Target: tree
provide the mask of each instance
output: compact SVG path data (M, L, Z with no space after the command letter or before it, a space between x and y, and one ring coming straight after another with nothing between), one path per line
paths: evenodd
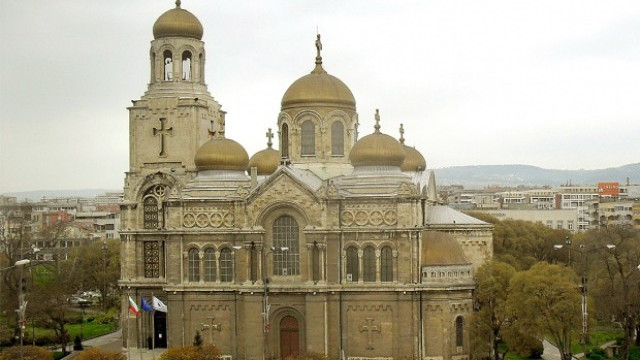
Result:
M596 300L597 311L600 317L610 319L620 325L624 332L623 340L621 344L620 359L627 360L629 355L629 347L634 341L634 334L636 334L635 342L640 344L640 299L640 272L637 267L640 263L640 231L628 227L610 226L604 229L588 231L580 240L585 250L594 250L596 256L591 256L588 268L592 269L589 283L591 287L590 293Z
M80 286L82 290L91 289L100 289L101 297L101 301L103 305L103 311L107 310L108 298L110 291L117 288L117 282L120 278L119 241L115 239L102 242L94 242L84 246L74 248L71 254L72 258L76 259L77 264L83 271L79 275Z
M490 358L494 360L502 360L508 349L503 345L504 333L510 324L510 317L507 311L506 304L509 294L508 290L509 284L516 271L513 266L499 261L491 261L483 265L476 274L475 302L477 311L473 315L471 326L474 352L474 358Z
M532 266L529 270L516 273L512 278L509 287L510 296L507 300L507 310L513 317L514 331L533 336L538 339L542 339L547 335L551 337L560 351L562 360L572 360L571 341L573 333L578 329L581 321L581 295L574 281L575 275L568 267L541 262Z

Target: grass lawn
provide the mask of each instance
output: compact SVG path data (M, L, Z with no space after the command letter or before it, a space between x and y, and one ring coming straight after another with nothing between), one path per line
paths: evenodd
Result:
M83 340L94 338L111 332L116 330L117 328L116 324L95 324L91 322L86 322L82 324L68 324L66 327L70 335L69 336L71 343L76 336L81 336ZM51 329L35 327L35 339L42 338L55 339L55 332ZM33 329L29 327L30 328L25 329L25 334L28 338L27 342L31 342L31 340Z

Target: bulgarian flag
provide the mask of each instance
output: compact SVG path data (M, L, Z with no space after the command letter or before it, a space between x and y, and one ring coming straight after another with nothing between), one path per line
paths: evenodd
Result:
M133 299L129 296L128 298L129 304L129 310L135 314L136 316L139 315L139 309L137 305Z

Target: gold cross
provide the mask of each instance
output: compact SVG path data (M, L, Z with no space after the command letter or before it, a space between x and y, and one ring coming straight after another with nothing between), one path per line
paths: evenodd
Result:
M164 157L166 156L165 147L165 136L168 135L172 135L172 127L170 128L165 128L165 123L166 119L164 118L160 118L159 120L161 125L160 128L161 129L153 128L153 136L160 135L160 151L159 155L160 157Z
M400 124L400 138L399 140L401 144L404 144L405 141L404 136L403 137L405 130L404 132L403 124Z
M376 123L374 127L376 133L379 133L380 127L380 118L379 109L376 109L375 117L375 121Z
M268 139L268 147L271 148L272 146L272 139L274 136L271 128L269 128L267 134L266 132L266 136Z

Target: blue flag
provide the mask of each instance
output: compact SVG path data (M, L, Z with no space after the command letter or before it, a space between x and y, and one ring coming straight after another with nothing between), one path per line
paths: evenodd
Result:
M144 298L145 297L141 297L141 309L145 311L149 312L154 310L152 306L148 303L147 302Z

